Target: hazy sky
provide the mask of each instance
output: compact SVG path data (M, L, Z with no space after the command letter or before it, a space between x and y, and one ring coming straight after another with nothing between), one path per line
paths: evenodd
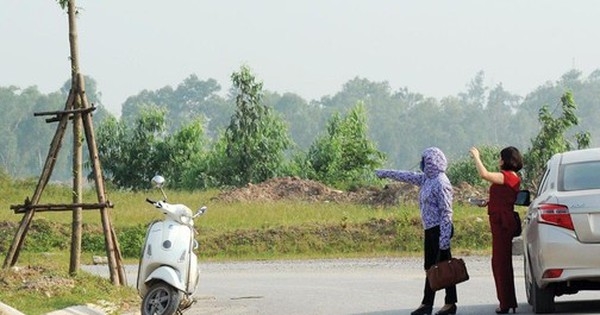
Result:
M97 81L104 105L115 114L120 115L120 108L125 99L145 89L153 90L169 85L175 87L191 74L195 74L202 80L215 78L225 91L230 87L230 75L244 64L248 65L267 90L296 93L308 100L338 93L344 83L357 76L378 82L387 80L393 90L406 87L411 91L438 98L462 92L479 70L485 71L486 85L502 84L507 91L522 95L547 81L556 81L569 69L578 69L586 76L600 66L600 42L597 35L600 30L600 0L497 0L454 0L450 1L406 0L171 0L78 0L81 14L78 20L81 71ZM16 85L23 88L35 85L44 93L57 91L70 76L67 16L54 0L0 0L0 86Z

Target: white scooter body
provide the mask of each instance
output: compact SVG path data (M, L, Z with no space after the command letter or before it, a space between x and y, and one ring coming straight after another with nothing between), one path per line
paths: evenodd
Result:
M193 294L197 286L199 276L197 262L197 257L193 250L195 246L193 224L191 210L183 205L169 205L163 203L163 211L172 208L180 211L174 211L163 220L151 223L147 231L139 268L137 288L141 297L146 294L153 280L158 279L166 282L187 295ZM170 218L177 212L189 212L189 215L185 215L183 220L174 220ZM187 225L181 221L188 221Z
M189 307L194 302L192 296L196 289L198 284L199 275L197 257L193 250L199 246L195 240L194 218L204 212L206 208L202 207L195 216L187 206L180 204L170 204L164 201L155 201L147 200L166 216L163 220L153 221L148 228L143 246L138 269L137 286L138 292L143 301L142 309L148 306L153 309L155 304L157 310L164 309L170 309L165 314L169 314L175 307L180 311ZM152 287L158 283L163 283L173 288L157 293ZM164 302L164 295L171 291L180 297L174 297L172 302ZM163 303L177 304L170 307L164 307Z

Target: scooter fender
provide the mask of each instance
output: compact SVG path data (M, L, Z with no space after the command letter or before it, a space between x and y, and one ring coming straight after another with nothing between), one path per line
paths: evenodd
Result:
M166 266L161 266L153 271L150 275L146 278L145 283L147 283L152 280L156 279L161 280L167 283L177 289L183 292L186 292L185 286L180 280L177 272L173 268Z

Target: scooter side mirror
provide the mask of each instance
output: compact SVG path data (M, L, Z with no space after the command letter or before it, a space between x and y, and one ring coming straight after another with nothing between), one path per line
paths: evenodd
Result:
M167 199L167 197L162 187L164 186L165 180L161 175L155 175L152 179L151 181L154 186L160 190L162 194L164 199L162 200L166 201Z
M164 186L165 179L161 175L157 175L153 177L151 181L153 185L157 188L162 188L163 184Z
M198 209L196 213L193 217L195 218L203 214L207 211L207 207L205 206L204 206L199 209Z

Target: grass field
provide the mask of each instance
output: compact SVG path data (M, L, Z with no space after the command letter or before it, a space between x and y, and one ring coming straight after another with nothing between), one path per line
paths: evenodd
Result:
M249 202L225 202L217 200L218 190L193 192L166 191L169 202L186 204L194 210L202 206L208 206L208 212L196 220L198 239L201 243L201 256L213 259L263 259L267 257L275 258L280 254L288 258L314 257L321 255L404 255L420 252L422 231L417 205L413 203L384 208L359 204L321 203L297 201ZM146 197L160 200L161 194L156 190L138 192L108 191L107 198L115 205L110 211L111 220L118 233L126 239L139 239L149 221L161 218L161 214L145 201ZM490 245L490 237L485 209L456 203L454 207L455 236L452 247L461 251L486 251ZM36 183L28 182L2 187L7 193L0 202L0 216L0 222L10 222L15 226L22 218L22 214L15 214L9 209L10 205L20 204L33 190ZM32 225L40 224L39 229L59 231L57 235L44 235L45 239L38 243L46 243L48 237L58 237L53 243L61 243L60 239L70 236L71 212L36 212ZM71 198L69 187L49 185L45 190L40 203L69 203ZM102 231L99 210L85 210L84 215L84 224L92 236ZM0 252L5 252L12 239L11 231L5 230L0 233ZM87 190L83 202L96 202L95 191ZM26 238L26 246L33 249L37 246ZM136 246L125 241L121 244L125 246ZM137 248L130 251L137 253Z

